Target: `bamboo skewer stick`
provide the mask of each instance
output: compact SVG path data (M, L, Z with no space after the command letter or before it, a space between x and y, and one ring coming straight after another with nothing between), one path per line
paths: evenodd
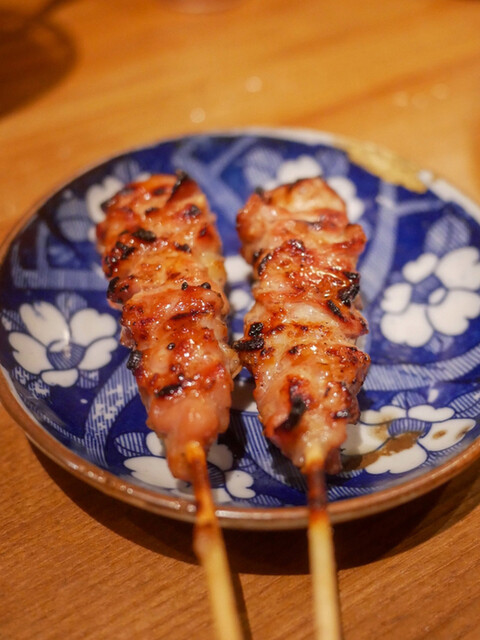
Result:
M316 640L341 640L342 636L340 609L333 540L331 524L327 510L327 494L323 455L319 447L311 450L307 456L305 467L308 485L309 518L308 531L309 554L313 593L313 605L316 633Z
M197 513L194 532L194 550L198 559L205 571L213 619L218 640L242 640L243 635L236 605L233 587L222 533L216 516L208 474L205 452L198 442L190 442L187 447L187 459L192 473L194 489L197 507Z

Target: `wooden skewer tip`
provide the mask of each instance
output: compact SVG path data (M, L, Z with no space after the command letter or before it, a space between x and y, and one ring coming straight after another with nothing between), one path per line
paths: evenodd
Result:
M340 610L332 530L327 508L328 501L323 456L318 449L312 452L306 463L306 472L309 496L309 518L308 533L310 568L312 577L313 603L317 640L341 640L342 635Z
M197 506L197 514L194 533L194 550L198 559L205 571L213 618L218 640L242 640L243 635L236 605L234 592L222 532L216 516L209 478L205 452L199 443L193 442L187 446L187 458L192 474L195 495Z

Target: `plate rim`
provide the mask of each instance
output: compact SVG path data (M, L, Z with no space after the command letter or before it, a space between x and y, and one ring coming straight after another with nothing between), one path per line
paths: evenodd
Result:
M113 498L156 514L191 523L195 521L196 508L194 501L167 495L127 481L91 463L69 449L57 440L32 418L19 401L2 367L0 381L0 400L7 411L26 435L29 441L54 462L81 480ZM329 503L328 510L332 524L336 524L366 517L391 509L428 493L456 476L480 458L480 438L441 465L408 481L377 492ZM223 506L217 504L215 511L222 527L232 529L259 530L275 530L302 529L308 526L308 506L274 507L249 507Z
M51 460L81 480L108 495L130 505L167 517L191 523L195 521L196 508L194 501L165 494L133 483L95 465L66 447L35 420L18 396L4 369L0 364L0 399L4 407L32 443ZM114 153L84 167L49 190L47 194L37 199L14 224L0 245L0 265L4 264L5 259L12 244L22 230L35 218L40 208L79 177L116 159L172 141L195 138L229 137L255 135L310 144L329 144L333 146L340 143L356 142L380 150L385 148L370 142L362 142L349 137L307 128L271 127L246 127L214 131L175 135L133 147ZM362 518L391 509L428 493L456 476L480 458L480 437L460 452L442 464L411 479L388 488L361 496L346 498L328 504L328 510L333 524ZM308 506L270 507L244 507L216 504L216 513L222 527L232 529L257 530L281 530L305 528L308 524ZM469 213L480 225L478 204L448 181L440 178L442 182L469 206ZM393 158L403 159L400 155L389 151ZM430 189L435 192L434 185L429 185ZM435 183L440 177L435 173Z

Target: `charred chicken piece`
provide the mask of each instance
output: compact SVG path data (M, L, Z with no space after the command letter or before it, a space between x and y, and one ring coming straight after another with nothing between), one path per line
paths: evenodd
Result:
M243 246L242 254L253 266L255 279L253 289L255 304L245 317L243 338L234 345L243 363L252 373L256 385L254 395L266 435L300 468L304 466L309 448L314 446L322 451L327 471L338 472L340 465L339 448L345 438L347 422L356 422L359 413L357 396L369 367L369 357L355 345L357 338L367 332L367 325L359 310L358 298L360 277L356 269L357 260L365 245L365 234L359 225L349 224L344 202L321 178L312 178L281 186L270 191L257 191L238 214L237 227Z
M221 242L215 227L215 218L197 184L184 173L174 175L156 175L145 181L130 184L104 205L105 220L97 226L98 245L103 257L103 269L110 281L107 294L111 305L121 310L122 343L132 350L128 364L136 379L141 397L147 411L147 425L165 441L170 469L176 477L190 481L190 473L185 454L187 442L199 442L205 450L228 425L233 379L240 367L238 355L228 346L228 334L225 318L229 309L223 288L226 278L221 251Z

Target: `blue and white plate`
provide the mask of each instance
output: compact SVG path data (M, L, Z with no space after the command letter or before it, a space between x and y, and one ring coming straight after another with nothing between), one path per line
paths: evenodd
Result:
M371 330L364 343L373 363L360 398L363 413L359 424L351 427L343 450L344 472L328 479L331 517L338 522L388 508L424 493L453 476L480 455L480 363L480 209L445 182L426 172L419 172L385 151L318 133L304 131L250 130L172 139L113 158L75 178L41 204L15 232L3 249L0 271L0 355L3 377L0 387L2 401L37 446L69 470L109 494L158 513L190 521L195 510L190 486L171 477L160 440L145 427L145 415L132 374L125 367L127 352L119 343L118 317L105 300L106 285L94 243L94 226L103 216L100 204L131 180L153 173L185 170L201 185L218 217L218 225L224 243L232 309L231 328L234 336L242 331L242 317L251 304L248 267L239 256L239 243L235 229L236 213L254 189L321 174L346 201L351 220L363 224L369 242L360 262L363 302ZM229 428L209 453L209 472L222 525L243 528L291 528L304 526L307 518L305 483L301 474L263 437L247 375L238 379Z

